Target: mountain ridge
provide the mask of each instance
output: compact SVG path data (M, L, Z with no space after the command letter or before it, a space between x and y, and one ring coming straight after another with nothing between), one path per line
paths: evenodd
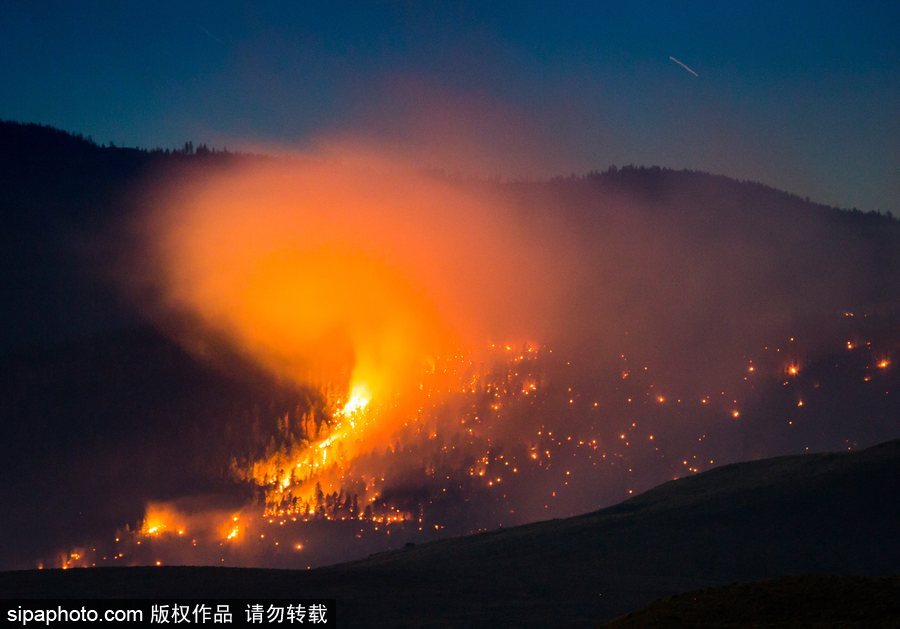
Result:
M686 168L682 169L649 165L624 164L610 166L605 170L590 170L581 174L555 175L534 179L505 178L500 181L507 184L524 184L543 183L552 184L580 181L603 184L612 190L634 188L638 184L645 184L648 179L655 180L660 188L665 188L671 178L684 178L691 182L701 180L718 184L745 186L772 196L805 204L817 210L837 211L858 216L864 216L876 221L900 222L891 212L834 206L751 179L742 179L724 174ZM53 150L73 154L81 151L101 155L155 158L175 157L252 158L265 157L256 153L210 148L201 143L196 149L189 140L181 148L145 147L130 147L98 143L88 136L40 123L0 120L0 142L6 149L0 155L12 152L21 155L27 150ZM436 174L449 177L456 176L437 167L431 171ZM489 177L479 177L475 175L464 179L494 181ZM0 161L0 166L9 167L11 160Z

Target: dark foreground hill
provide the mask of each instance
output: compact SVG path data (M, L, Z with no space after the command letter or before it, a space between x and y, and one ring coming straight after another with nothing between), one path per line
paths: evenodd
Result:
M804 576L781 578L749 583L741 583L680 594L658 601L643 609L616 619L607 626L611 629L624 629L654 627L775 627L801 626L857 628L900 627L900 577L860 577Z
M863 451L784 457L726 466L689 478L670 482L616 506L579 517L539 523L385 553L360 561L306 572L178 567L0 573L0 595L7 597L293 597L316 596L337 598L342 624L373 626L481 626L492 624L559 626L596 625L666 596L697 589L788 575L897 575L900 571L900 501L896 501L900 464L900 441L892 441ZM725 590L725 599L734 598L735 590ZM691 606L680 598L681 609ZM798 606L810 605L799 598Z

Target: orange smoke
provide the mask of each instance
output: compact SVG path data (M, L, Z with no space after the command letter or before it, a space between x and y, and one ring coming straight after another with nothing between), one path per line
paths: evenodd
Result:
M529 333L553 282L525 222L496 201L436 176L416 171L402 160L344 144L313 155L280 160L250 160L194 178L183 177L169 186L166 199L144 225L153 273L164 307L200 324L191 331L220 337L275 375L298 383L335 386L343 392L344 417L357 414L369 405L396 404L440 354L482 346L487 338Z

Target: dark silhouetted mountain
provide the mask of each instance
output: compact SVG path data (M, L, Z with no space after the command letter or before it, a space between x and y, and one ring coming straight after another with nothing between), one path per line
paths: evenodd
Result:
M89 140L45 126L0 121L0 252L4 274L0 291L3 315L0 331L0 348L46 345L134 324L134 317L121 304L112 287L100 279L103 262L96 259L97 235L133 206L136 186L152 173L176 163L225 160L231 157L223 153L191 154L98 146Z

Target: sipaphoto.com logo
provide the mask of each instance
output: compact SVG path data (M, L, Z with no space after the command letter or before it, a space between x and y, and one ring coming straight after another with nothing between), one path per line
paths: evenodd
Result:
M55 608L36 608L19 606L7 609L6 618L8 622L24 626L31 624L42 624L46 626L53 624L66 623L92 623L104 621L117 622L141 622L143 618L143 611L139 609L107 609L102 612L85 606L78 607L66 607L58 604Z

